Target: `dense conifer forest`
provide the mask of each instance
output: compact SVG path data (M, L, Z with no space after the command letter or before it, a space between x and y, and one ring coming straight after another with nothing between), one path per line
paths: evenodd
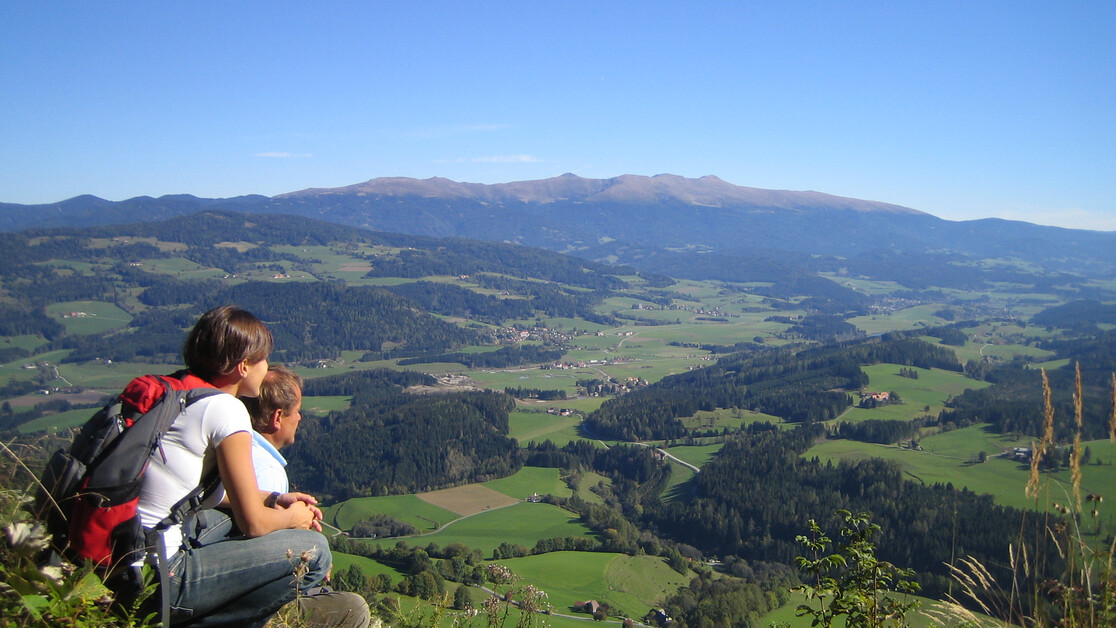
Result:
M850 392L867 385L867 379L860 367L881 362L890 362L928 368L962 369L956 356L947 350L918 340L894 335L886 337L831 345L796 352L783 349L747 351L724 357L713 366L665 378L653 387L607 401L585 421L591 433L612 436L625 440L670 439L683 437L686 432L678 418L692 415L699 410L722 408L746 409L781 417L788 421L809 423L833 419L853 403Z
M478 392L417 396L403 392L403 386L429 382L428 378L416 374L402 375L387 370L315 379L306 394L352 394L351 406L301 427L298 439L288 452L291 482L302 489L333 501L359 496L411 493L511 475L522 463L515 441L507 437L508 413L515 406L512 398L501 393Z

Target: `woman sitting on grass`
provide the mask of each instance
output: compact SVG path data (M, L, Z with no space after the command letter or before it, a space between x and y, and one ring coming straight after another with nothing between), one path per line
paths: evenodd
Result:
M169 595L171 624L261 626L284 604L295 597L295 586L302 590L319 585L326 577L333 561L326 538L319 532L321 514L313 497L298 492L275 496L258 490L252 460L252 428L247 410L237 396L257 396L274 340L265 324L249 312L231 305L212 309L198 320L182 349L188 373L183 378L193 386L212 386L226 393L206 397L190 405L168 430L146 473L140 495L139 509L144 527L154 527L171 512L174 505L217 469L221 484L202 506L230 508L233 521L215 511L203 511L209 522L203 533L176 524L162 532L169 576L164 584Z

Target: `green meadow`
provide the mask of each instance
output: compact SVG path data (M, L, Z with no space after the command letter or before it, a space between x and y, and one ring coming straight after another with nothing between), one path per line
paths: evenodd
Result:
M494 390L502 391L508 388L523 388L543 390L561 390L571 397L576 395L576 380L587 376L584 374L569 370L547 369L533 366L529 367L520 367L504 370L477 370L469 371L469 376L479 387Z
M427 532L438 529L459 517L457 514L426 502L413 495L395 495L391 496L356 498L322 509L325 520L342 529L347 531L356 523L375 514L386 515L414 526L418 531Z
M171 364L161 364L157 365L127 362L115 362L108 366L97 361L87 363L65 363L57 365L59 375L71 382L80 382L81 386L105 392L107 394L116 394L134 378L146 374L154 373L159 374L169 374L184 367Z
M73 260L48 260L46 261L38 262L34 265L52 268L56 270L69 269L73 275L92 276L100 269L104 269L106 265L102 264Z
M514 438L523 446L530 442L540 443L549 440L560 447L572 441L580 438L577 428L581 421L581 417L577 415L563 416L549 414L542 410L516 411L509 415L509 435Z
M274 250L301 257L309 263L315 272L323 276L350 282L359 282L371 268L371 264L354 257L358 250L339 250L329 246L274 246Z
M821 275L841 285L852 289L861 293L874 296L890 294L897 291L906 289L899 284L893 281L881 281L853 278L837 275L830 273L818 273Z
M947 400L969 389L982 389L990 384L969 378L962 373L937 369L914 368L918 373L918 379L899 376L899 370L906 367L894 364L880 364L861 368L869 377L868 392L897 392L903 403L886 405L870 409L852 407L841 416L840 420L854 421L872 419L907 420L926 414L937 415L944 407Z
M673 464L670 479L665 488L661 498L664 502L671 502L677 500L685 500L689 498L694 494L694 489L690 482L696 474L693 470L683 465Z
M555 552L547 554L497 561L524 579L523 584L533 584L547 593L549 601L555 613L572 613L574 603L590 600L609 603L613 616L619 615L638 619L654 608L658 608L666 598L688 582L688 578L670 569L662 558L647 556L630 557L624 554L576 552Z
M612 482L610 478L601 475L591 471L585 471L581 475L574 492L578 497L584 501L597 504L604 503L603 499L590 489L602 483L606 486L611 486Z
M630 377L642 378L652 384L667 376L685 372L690 369L709 364L706 362L700 362L700 358L678 357L656 357L645 359L639 359L632 361L620 362L614 365L602 366L601 370L605 372L610 376L622 381Z
M887 314L875 314L850 318L848 322L870 335L880 334L894 331L909 330L925 327L932 327L946 324L950 322L935 315L943 306L939 304L926 304L900 310Z
M143 260L143 267L149 271L175 276L180 279L202 279L223 278L227 276L227 272L215 268L205 267L184 258L159 258Z
M958 356L962 363L986 358L998 361L1009 361L1017 357L1040 361L1048 358L1053 355L1051 351L1032 346L1035 340L1050 337L1050 333L1037 327L1025 327L1022 323L1014 322L988 321L963 330L969 337L965 345L950 347ZM927 342L937 342L937 338L923 337Z
M535 494L542 495L550 494L560 497L568 497L573 493L559 476L559 469L551 468L524 466L516 473L507 477L485 482L484 486L508 496L519 499L525 499Z
M782 424L782 418L754 411L734 408L718 408L710 411L700 410L691 417L679 417L679 419L687 429L698 430L720 430L726 427L731 430L735 430L745 425L760 422L769 422L776 425Z
M47 339L34 335L19 335L17 336L7 336L0 338L0 348L20 348L30 352L48 343ZM14 361L19 363L35 361L35 358L27 358Z
M668 459L671 465L671 475L661 497L665 501L684 500L692 496L693 489L689 481L698 473L689 467L676 461ZM669 454L685 462L700 468L715 457L723 445L719 443L704 445L684 445L667 448Z
M700 468L713 459L721 449L723 445L719 443L715 444L701 445L683 445L670 447L667 450L671 455Z
M601 324L574 318L560 317L551 317L542 319L543 324L550 329L563 330L575 330L593 333L613 329L612 327Z
M805 457L829 461L879 458L895 462L907 478L927 485L948 484L978 493L991 495L997 503L1021 509L1050 510L1054 503L1069 504L1072 498L1072 482L1068 470L1042 473L1038 497L1026 497L1025 489L1029 476L1029 466L1001 454L1016 446L1029 444L990 432L983 426L971 426L924 438L919 442L924 451L844 440L832 440L819 443L805 453ZM1081 491L1083 495L1094 493L1107 497L1116 481L1116 444L1106 440L1084 442L1091 452L1091 462L1082 466ZM1083 525L1086 532L1094 531L1098 523L1102 529L1116 531L1116 506L1110 498L1100 503L1095 520L1089 512L1091 506L1086 506ZM981 450L988 456L985 463L976 463Z
M406 574L372 559L361 556L336 552L332 552L333 560L333 572L336 574L348 569L351 565L358 565L366 577L370 578L380 574L385 574L389 576L393 584L397 583L406 578Z
M430 603L416 598L402 596L393 593L389 596L398 601L404 617L405 626L431 626L436 611ZM441 612L438 628L459 628L463 626L481 626L486 620L483 615L477 618L470 618L463 613L448 608ZM535 625L553 628L585 628L585 622L589 617L577 617L552 614L545 617L545 624L541 623L543 619L535 617ZM501 611L504 625L517 626L522 619L518 608L513 606L507 610L506 618ZM489 597L486 592L476 589L474 599L479 601ZM451 594L458 588L455 583L446 581L446 591ZM621 624L621 620L609 619L603 623L615 625Z
M96 411L96 409L85 408L45 415L27 422L18 427L19 433L28 434L43 431L54 432L83 425Z
M411 545L425 546L432 543L443 547L452 543L460 543L489 555L503 543L515 544L530 548L540 539L560 537L580 537L591 538L595 535L579 521L577 515L549 504L521 502L510 506L486 511L459 519L435 532L408 537L398 537L361 541L383 547L393 546L401 540Z
M45 309L48 314L60 322L65 328L67 334L84 335L97 334L125 327L132 321L133 317L125 311L110 303L97 301L71 301L48 305Z
M527 410L537 408L567 408L584 414L588 414L599 408L606 398L602 397L581 397L579 398L570 398L563 400L559 400L542 402L530 401L524 409Z
M302 412L307 413L318 414L323 415L333 411L341 411L347 409L351 402L351 396L310 396L302 398Z
M727 323L701 320L701 315L692 315L687 312L683 313L693 317L680 324L651 327L641 332L640 336L649 339L655 339L668 344L672 342L700 345L704 344L723 345L732 345L742 341L752 341L754 337L771 337L789 328L784 324L762 320L771 314L765 312L762 318L754 315L748 317L730 318ZM706 355L705 351L693 348L679 347L682 351Z
M572 513L546 504L521 503L465 517L425 501L414 495L395 495L391 496L354 498L322 509L326 521L346 531L357 522L376 514L382 514L410 524L419 530L419 537L466 535L485 538L485 548L490 543L492 535L477 531L477 526L492 525L492 530L502 530L510 526L523 528L516 533L517 541L506 538L510 542L519 542L528 537L530 547L540 538L549 538L568 534L542 534L531 537L532 526L538 526L539 530L563 529L571 522ZM560 477L558 469L526 466L511 476L487 482L483 486L516 499L525 499L535 494L568 497L574 493ZM569 528L572 536L587 536L588 530L578 524ZM585 484L585 489L603 479L595 474L586 474L591 484ZM459 539L443 541L431 539L423 541L441 544L454 542ZM479 518L482 523L471 522ZM499 545L498 539L492 547ZM472 547L478 547L462 540Z

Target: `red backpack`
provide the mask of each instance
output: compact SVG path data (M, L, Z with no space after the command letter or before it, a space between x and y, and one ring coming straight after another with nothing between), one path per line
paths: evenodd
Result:
M170 376L146 375L132 380L119 395L87 421L76 434L69 450L60 449L54 454L43 473L34 511L52 535L52 546L60 555L76 562L91 561L105 574L106 583L125 599L143 586L138 567L153 548L149 533L142 527L137 509L141 484L151 456L161 454L162 438L172 424L192 402L222 392L185 370ZM156 528L162 529L181 522L218 483L214 473L186 496Z

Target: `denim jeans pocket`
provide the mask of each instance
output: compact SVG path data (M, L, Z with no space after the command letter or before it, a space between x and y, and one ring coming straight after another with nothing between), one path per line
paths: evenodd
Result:
M196 510L186 517L182 525L184 544L191 548L198 548L227 539L233 531L233 522L230 516L222 511L210 509Z

